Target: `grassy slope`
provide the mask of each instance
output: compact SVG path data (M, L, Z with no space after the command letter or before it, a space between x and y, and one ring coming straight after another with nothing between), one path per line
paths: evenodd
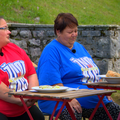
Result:
M120 0L1 0L0 5L0 15L3 15L5 19L9 22L29 23L46 24L53 24L53 22L57 14L61 12L69 12L73 14L78 20L79 21L79 25L92 25L96 24L99 25L104 24L102 25L111 24L116 24L120 25L120 11L119 13L120 5ZM35 22L35 18L37 17L40 17L40 21L39 22Z

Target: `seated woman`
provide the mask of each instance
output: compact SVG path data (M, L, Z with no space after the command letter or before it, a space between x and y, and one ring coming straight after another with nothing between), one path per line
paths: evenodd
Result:
M51 41L44 49L41 55L38 65L37 73L40 85L55 85L66 86L74 88L76 88L80 85L80 89L90 89L86 86L82 84L84 83L91 82L97 82L100 80L97 76L100 72L98 67L97 66L94 62L90 55L82 45L75 41L78 35L78 23L76 19L72 14L68 13L59 13L54 22L54 31L57 36L57 38ZM97 96L89 96L91 97L86 97L74 99L70 102L69 103L75 115L77 120L81 120L82 116L89 118L99 100ZM116 120L120 109L119 105L118 105L111 100L110 99L109 101L107 97L104 97L103 101L105 104L113 119ZM55 105L56 101L43 101L39 100L38 103L39 106L43 112L51 114ZM109 120L109 119L102 105L100 105L93 119L94 120ZM71 118L67 110L67 108L64 108L59 118L62 120L71 120ZM60 108L62 103L60 103L57 108L56 114Z
M30 120L30 119L20 99L21 98L16 98L13 96L8 96L8 92L11 90L19 91L23 91L31 89L34 85L35 86L39 85L36 72L34 67L33 66L31 61L25 52L25 51L20 48L14 44L10 42L9 37L10 33L11 33L8 29L8 27L6 22L1 16L0 18L0 83L0 120ZM34 120L44 120L44 116L37 106L34 103L37 101L33 99L24 99L25 102L28 107L31 114Z

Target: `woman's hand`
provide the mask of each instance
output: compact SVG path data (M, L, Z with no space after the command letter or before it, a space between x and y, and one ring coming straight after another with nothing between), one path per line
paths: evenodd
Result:
M23 104L21 100L19 99L21 98L17 98L20 100L14 104L16 104L20 106L23 106ZM25 103L26 104L28 100L29 99L23 99Z
M34 105L35 102L37 102L37 100L33 99L23 99L27 107ZM23 102L22 104L21 100L15 104L18 104L16 105L23 106Z
M35 99L29 99L25 102L27 106L27 107L32 106L33 106L36 101L37 103L37 100Z
M78 113L82 113L82 109L80 103L75 99L72 100L71 102L69 102L69 104L72 110L73 110L73 112L76 112L74 110L75 109ZM75 108L73 109L73 108Z
M113 100L112 101L114 102L113 98L110 96L106 96L109 101Z

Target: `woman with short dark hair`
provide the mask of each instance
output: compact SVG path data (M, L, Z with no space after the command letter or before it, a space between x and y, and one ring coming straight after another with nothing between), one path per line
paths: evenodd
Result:
M90 89L85 85L83 85L83 83L92 82L98 82L99 80L100 79L96 76L100 73L99 69L95 63L90 55L84 47L76 41L76 40L78 33L78 23L76 19L72 14L68 13L59 13L54 22L54 31L57 36L56 39L52 40L44 49L41 55L38 65L37 73L40 85L54 85L65 86L74 88L81 87L78 89ZM90 97L85 97L73 99L69 103L71 107L74 112L76 119L78 120L82 119L82 116L89 118L99 100L98 96L88 96ZM110 100L105 96L103 100L105 104L113 119L114 120L116 120L120 110L120 106L115 103L111 100ZM51 114L55 105L56 102L52 101L43 101L39 100L38 105L39 103L39 106L43 112ZM98 109L93 118L93 120L109 120L109 119L102 105L100 105ZM64 109L61 114L59 118L62 120L71 120L71 116L69 115L68 111L65 106ZM56 115L57 113L61 107L62 103L59 103L59 104L56 111Z

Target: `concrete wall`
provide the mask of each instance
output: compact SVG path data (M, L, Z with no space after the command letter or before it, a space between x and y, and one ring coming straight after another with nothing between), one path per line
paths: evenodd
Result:
M78 26L78 35L77 42L81 43L88 51L100 69L101 73L101 74L105 74L107 71L108 70L113 70L120 73L120 31L119 26L115 25L109 25L103 26L95 25L97 26L91 25L85 25L87 26L81 25L83 26ZM54 26L52 25L46 25L26 24L20 24L8 23L9 28L11 32L11 36L10 37L11 41L19 46L24 49L29 56L31 60L37 64L40 57L42 51L47 44L56 37L54 33Z

